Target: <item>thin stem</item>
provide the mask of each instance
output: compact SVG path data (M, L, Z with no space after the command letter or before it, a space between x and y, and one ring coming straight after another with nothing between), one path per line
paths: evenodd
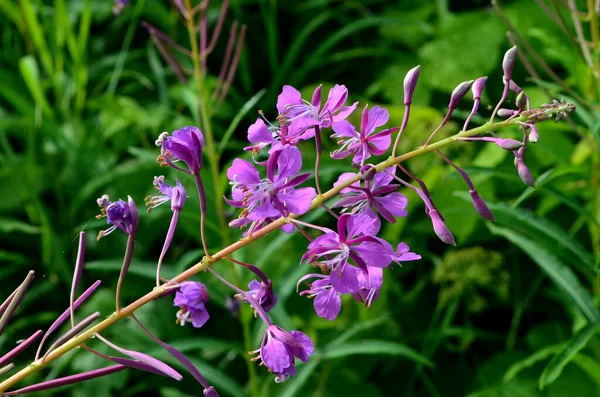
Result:
M319 173L320 165L322 150L322 144L320 127L315 125L315 140L316 150L315 173L315 180L317 192L320 197L322 193L320 184Z
M154 289L135 301L79 335L70 340L50 353L44 361L36 360L0 383L0 393L5 391L23 379L43 368L47 365L114 324L130 316L136 310L162 296L172 286L164 284ZM191 267L172 279L173 283L180 283L207 269L214 263L228 256L256 240L261 238L270 233L275 231L288 222L290 218L297 218L296 214L292 214L287 218L282 217L256 231L250 236L243 238L224 248L210 257L204 257L202 261ZM486 132L499 130L505 127L517 124L526 120L522 115L517 118L496 123L487 123L479 127L466 131L462 131L452 136L433 143L426 147L420 147L397 157L391 157L375 166L376 171L382 171L390 167L427 153L432 152L444 146L454 142L459 138L473 136ZM342 189L346 188L361 179L360 172L353 177L315 198L309 210L319 208L323 203L337 195Z
M498 111L506 99L508 93L510 82L511 81L504 81L504 87L503 92L501 98L495 108L490 118L490 122L493 123L493 121Z
M405 105L405 110L401 127L396 137L392 151L392 157L396 156L397 149L399 144L400 138L407 125L409 117L410 117L410 104L406 104L408 105Z
M450 118L452 113L453 113L453 109L449 109L444 118L440 124L433 132L427 140L424 145L424 148L428 146L430 142L441 128L447 123Z
M200 173L194 174L197 187L199 197L201 217L200 222L200 232L202 244L206 257L210 257L206 241L205 232L206 205L206 196L203 183L201 178Z
M135 235L133 232L132 234L128 234L128 238L124 257L117 285L116 292L116 312L117 314L121 311L120 303L120 299L122 286L124 279L126 275L132 259L135 243Z
M170 246L175 230L176 225L178 221L179 214L180 210L174 210L165 241L162 248L157 265L156 276L156 287L160 286L161 282L160 274L163 261L166 254ZM202 212L201 215L202 218Z
M467 174L463 169L459 167L454 163L446 156L439 150L435 152L445 161L455 169L455 170L459 172L468 186L470 190L475 190L474 186L471 181Z
M599 36L598 27L598 23L597 16L594 3L594 0L587 0L587 5L588 13L590 24L590 30L592 38L592 49L596 50L598 47Z

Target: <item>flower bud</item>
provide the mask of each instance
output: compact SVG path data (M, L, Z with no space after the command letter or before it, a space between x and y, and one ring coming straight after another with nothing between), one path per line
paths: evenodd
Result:
M366 164L360 168L360 172L363 180L367 181L371 181L374 177L377 172L375 167L371 164Z
M512 151L517 150L523 146L523 142L516 140L513 139L495 138L494 143L500 147L505 150Z
M518 47L514 46L508 50L505 54L503 59L502 66L504 75L504 79L507 83L512 80L512 74L516 57L517 52L517 48Z
M518 111L516 110L502 108L498 110L497 114L499 117L506 118L510 117L518 113Z
M532 143L537 143L539 140L539 135L536 126L532 124L531 126L530 124L530 131L528 137L529 141Z
M442 220L439 212L435 209L431 209L428 214L432 221L434 231L440 240L447 244L451 245L456 246L455 240L451 232Z
M474 189L469 191L470 197L471 195L473 205L477 213L485 219L493 221L496 219L493 214L484 201L479 195L477 191Z
M527 105L528 99L528 98L524 91L522 91L517 95L516 102L516 106L521 110L525 109Z
M219 395L213 386L211 386L203 390L203 395L206 397L219 397Z
M470 89L474 81L470 80L471 81L466 81L461 83L453 90L448 107L450 110L454 110L457 106L460 101L466 94Z
M419 77L420 69L420 64L414 68L408 71L405 77L403 87L404 85L404 105L410 105L412 102L412 96L416 86Z
M484 76L477 79L476 79L471 88L474 100L475 99L480 99L483 90L487 81L487 76Z
M526 165L525 164L523 158L519 157L516 158L516 163L518 174L520 178L525 184L530 186L535 187L535 181L530 171Z

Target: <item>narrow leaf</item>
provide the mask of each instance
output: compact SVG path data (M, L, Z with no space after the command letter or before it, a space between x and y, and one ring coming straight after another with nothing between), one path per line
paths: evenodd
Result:
M266 93L266 89L262 89L246 102L241 108L233 119L230 125L223 135L220 143L218 149L219 152L222 153L226 147L232 135L239 124L244 117L256 104L264 95Z
M597 331L600 326L600 323L593 323L587 325L578 331L560 353L553 358L543 371L539 381L539 387L541 391L546 386L554 382L560 375L564 368L579 351L585 347L590 339Z
M388 355L405 357L423 365L434 368L434 364L426 357L412 349L404 345L393 342L379 340L363 340L357 342L328 346L321 352L321 359L330 359L350 356L360 354L367 354Z

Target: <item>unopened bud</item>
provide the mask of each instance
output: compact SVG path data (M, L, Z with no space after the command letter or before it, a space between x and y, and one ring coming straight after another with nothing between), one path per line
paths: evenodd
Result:
M496 138L495 140L494 138L494 143L500 147L505 150L512 151L517 150L523 146L523 142L516 140L512 139Z
M516 57L517 52L517 48L518 47L514 46L506 52L503 59L502 66L504 75L504 79L507 83L512 80L512 74Z
M203 390L203 393L205 397L219 397L219 395L213 386L211 386Z
M475 99L480 99L483 90L487 81L487 76L484 76L477 79L476 79L471 88L474 100Z
M470 89L474 81L470 80L471 81L466 81L461 83L453 90L448 107L450 110L454 110L457 106L460 101L467 93Z
M525 164L523 158L519 157L516 158L516 163L518 174L520 178L525 184L530 186L535 187L535 181L530 171L526 165Z
M509 89L514 92L517 93L523 92L522 91L522 90L518 84L512 80L509 83Z
M485 219L493 221L496 219L493 214L484 201L475 189L469 191L470 197L471 195L473 205L477 213Z
M360 168L360 171L362 179L366 181L372 181L374 177L377 172L376 168L371 164L366 164Z
M516 110L502 108L498 110L497 114L499 117L506 118L510 117L518 113L518 111Z
M522 91L517 95L516 102L516 106L521 110L525 109L527 105L527 96L524 91Z
M451 232L442 220L439 212L435 209L431 209L428 214L432 221L434 231L440 240L447 244L451 245L456 246L455 240Z
M529 141L532 143L537 143L539 140L539 135L537 129L535 125L531 125L530 127L530 131L528 137Z
M420 69L420 64L414 68L408 71L405 77L403 87L404 85L404 105L410 105L412 102L412 96L416 86L419 77Z

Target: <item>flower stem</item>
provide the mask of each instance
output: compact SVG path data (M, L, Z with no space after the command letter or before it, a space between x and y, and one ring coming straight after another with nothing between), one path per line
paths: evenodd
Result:
M126 249L117 285L116 292L116 312L117 314L121 311L120 302L120 298L121 294L122 284L126 275L132 260L135 243L135 233L130 233L132 234L128 234Z
M197 187L200 203L201 218L200 221L200 232L202 244L204 251L205 256L210 257L206 240L205 232L206 210L207 209L206 202L206 196L204 187L200 173L194 175Z
M319 196L323 195L322 194L319 177L319 173L320 163L322 151L322 144L320 127L315 125L315 138L316 150L315 173L315 179L316 189Z
M44 361L37 359L15 374L0 383L0 393L4 392L20 381L43 368L68 352L76 348L99 333L131 315L138 309L160 297L170 288L172 284L164 284L146 294L87 330L71 339L48 354ZM382 171L391 166L399 164L416 157L431 152L456 141L460 138L474 136L486 132L495 131L527 120L523 115L517 118L495 123L487 123L482 126L458 133L453 136L432 143L426 147L421 147L397 157L391 157L375 166L377 172ZM289 222L289 218L297 218L296 214L292 214L287 218L283 217L256 231L250 236L241 239L224 248L210 257L204 257L202 261L191 267L172 279L173 283L180 283L207 269L214 263L272 232L277 230L283 225ZM336 196L343 189L362 179L359 173L313 199L310 211L319 207L328 200ZM134 244L128 244L132 249Z

